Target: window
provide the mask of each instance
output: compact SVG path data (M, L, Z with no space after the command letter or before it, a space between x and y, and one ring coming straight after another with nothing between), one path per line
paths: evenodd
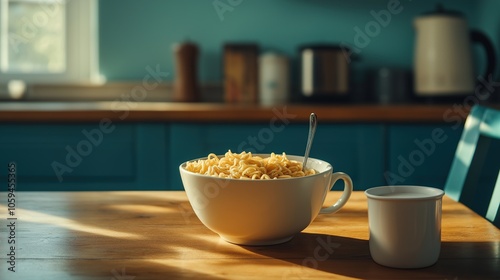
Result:
M98 59L98 17L97 13L98 5L97 0L0 0L0 82L6 82L12 80L21 80L31 83L54 84L77 83L98 83L103 82L103 77L99 74Z

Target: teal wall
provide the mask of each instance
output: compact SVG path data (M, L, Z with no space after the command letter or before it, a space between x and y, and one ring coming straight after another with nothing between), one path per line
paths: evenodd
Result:
M330 0L242 0L240 5L223 14L225 20L221 21L213 5L214 0L100 0L100 55L101 71L111 81L141 79L146 74L144 67L159 64L163 70L171 72L170 79L174 77L174 69L172 46L175 42L190 39L198 43L201 49L199 77L203 81L221 81L221 55L223 42L232 41L250 41L257 42L263 50L278 50L286 53L295 59L298 46L305 43L320 42L345 43L354 46L355 26L363 29L373 18L369 11L379 11L387 8L387 4L391 0L356 0L352 1ZM399 0L403 9L399 14L393 15L389 24L381 29L378 35L373 37L368 45L360 51L360 60L351 65L359 73L366 69L387 66L411 67L413 54L414 32L412 25L414 17L425 11L434 10L436 3L442 3L448 8L462 11L466 16L471 27L486 30L498 45L500 37L500 22L498 14L500 7L500 1L494 0L471 1L467 0L431 0L423 1ZM217 0L227 4L229 0Z

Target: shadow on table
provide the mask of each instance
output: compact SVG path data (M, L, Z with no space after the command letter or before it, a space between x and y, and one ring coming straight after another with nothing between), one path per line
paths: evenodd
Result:
M265 256L290 262L295 265L283 275L282 279L307 279L311 269L318 270L337 275L366 279L411 279L420 278L443 279L497 279L500 274L499 242L496 249L486 242L443 242L442 245L440 258L436 264L429 267L417 269L398 269L386 267L375 263L370 257L368 240L322 234L306 233L300 233L290 241L282 244L271 246L243 246L249 251ZM481 259L472 263L471 259Z

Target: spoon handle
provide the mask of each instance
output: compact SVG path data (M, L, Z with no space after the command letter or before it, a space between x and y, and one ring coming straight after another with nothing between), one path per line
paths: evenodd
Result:
M303 170L305 170L310 151L314 137L316 129L317 123L317 117L315 113L311 113L310 118L309 127L309 131L306 148L304 157L303 166Z

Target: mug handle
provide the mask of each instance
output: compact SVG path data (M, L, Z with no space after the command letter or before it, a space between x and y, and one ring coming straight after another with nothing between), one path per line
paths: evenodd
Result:
M332 188L337 180L342 179L344 182L344 188L343 192L341 196L332 206L324 208L321 209L319 214L329 214L334 213L341 209L346 203L350 197L352 193L353 189L353 184L351 179L350 176L345 173L341 172L336 172L331 175L330 178L329 182L330 186L331 186L329 190Z

